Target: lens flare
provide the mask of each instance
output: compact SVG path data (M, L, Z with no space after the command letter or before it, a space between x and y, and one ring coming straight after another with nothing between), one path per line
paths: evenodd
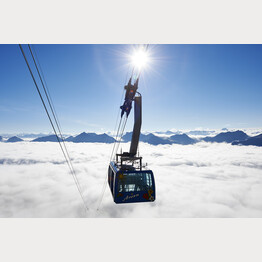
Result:
M149 57L146 51L142 49L138 49L140 50L135 51L131 58L132 65L133 64L137 69L141 70L142 68L146 67L149 61Z

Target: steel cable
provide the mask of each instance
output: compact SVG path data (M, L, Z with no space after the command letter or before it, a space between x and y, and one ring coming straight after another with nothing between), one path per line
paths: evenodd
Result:
M72 165L70 165L69 161L61 144L60 139L55 128L52 120L47 108L45 104L45 102L40 91L34 76L30 66L23 49L21 44L19 44L19 46L23 56L28 68L34 83L41 100L47 115L53 130L56 136L58 142L63 154L66 161L70 170L71 174L73 177L78 190L81 197L86 211L88 211L88 207L87 207L83 196L76 176L73 168Z

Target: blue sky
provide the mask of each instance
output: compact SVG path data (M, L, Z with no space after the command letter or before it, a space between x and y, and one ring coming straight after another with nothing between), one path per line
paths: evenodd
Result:
M143 120L142 129L150 131L176 129L215 128L237 128L262 127L261 113L262 109L262 45L150 45L149 49L152 61L149 68L143 71L138 91L142 93L143 99ZM127 80L127 76L131 74L127 56L135 46L129 45L33 45L38 57L64 133L95 132L105 132L114 130L124 85ZM0 45L0 68L1 72L0 85L0 133L36 133L41 132L48 133L52 130L18 45ZM132 111L127 129L131 130L133 115ZM27 46L23 46L29 59L29 54Z

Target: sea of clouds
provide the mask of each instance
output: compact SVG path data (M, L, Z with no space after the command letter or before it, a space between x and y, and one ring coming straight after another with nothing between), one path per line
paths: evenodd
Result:
M123 204L117 205L113 202L111 194L107 185L99 211L97 209L106 177L110 155L112 150L112 144L92 143L66 143L87 205L90 210L86 212L76 186L58 144L50 142L30 142L2 143L0 145L0 217L124 217L128 218L149 217L167 217L171 218L184 217L262 217L262 148L250 146L234 146L224 143L211 143L201 142L194 145L161 145L155 146L140 142L140 153L143 157L144 163L148 163L148 167L154 171L156 186L156 201L152 203ZM128 150L128 144L123 144L124 150Z

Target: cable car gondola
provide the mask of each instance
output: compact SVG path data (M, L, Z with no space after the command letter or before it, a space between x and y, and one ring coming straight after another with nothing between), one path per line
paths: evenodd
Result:
M144 170L142 164L142 157L137 155L142 119L142 99L141 94L137 92L139 78L138 77L134 84L131 84L132 76L125 87L126 91L124 104L120 107L122 110L119 128L124 114L126 114L127 118L132 107L132 102L134 101L135 110L134 111L134 124L131 143L129 152L125 152L115 155L115 160L110 162L108 170L108 183L115 203L118 204L123 203L146 202L151 202L155 201L156 195L154 176L152 170Z

